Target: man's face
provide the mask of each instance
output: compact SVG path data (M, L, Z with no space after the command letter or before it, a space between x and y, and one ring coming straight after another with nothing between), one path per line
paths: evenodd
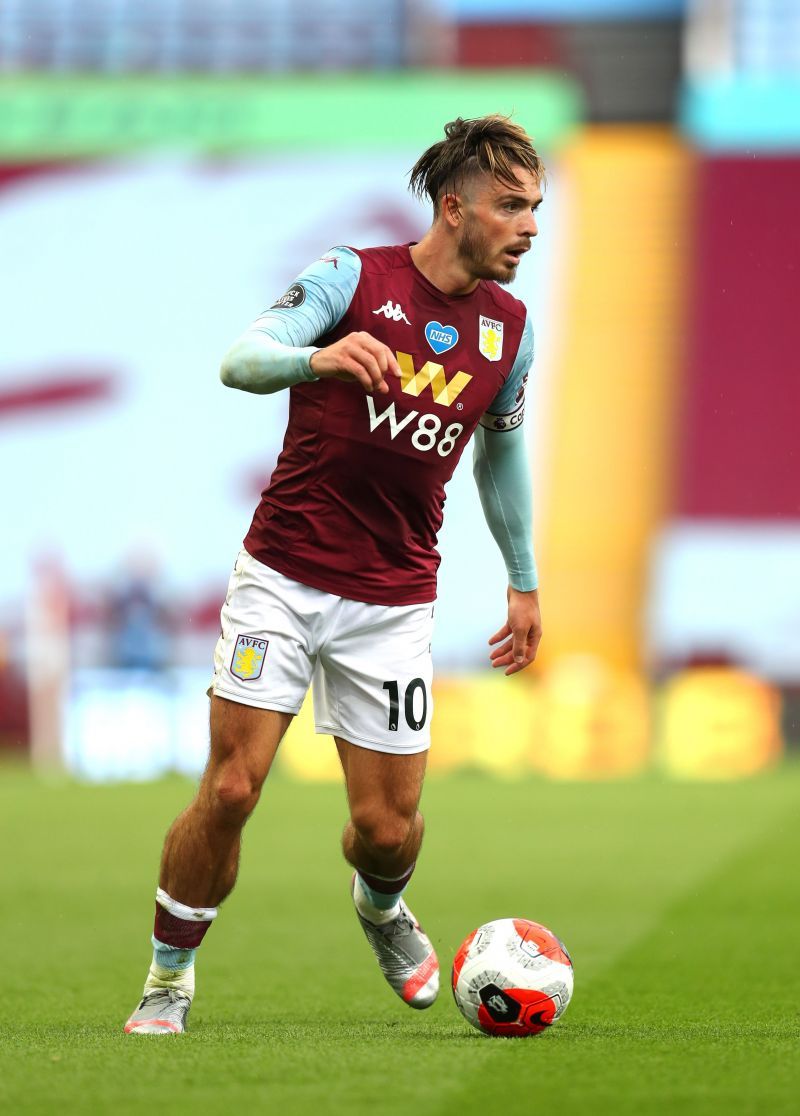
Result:
M535 213L542 200L541 188L535 176L521 167L516 170L517 186L513 187L486 174L466 182L460 194L461 210L463 218L457 248L459 257L477 279L491 279L505 285L513 281L522 255L531 248L531 239L538 233Z

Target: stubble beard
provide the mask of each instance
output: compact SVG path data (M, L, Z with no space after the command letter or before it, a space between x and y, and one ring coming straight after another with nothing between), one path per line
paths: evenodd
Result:
M516 276L518 264L510 267L499 264L492 265L489 261L489 248L485 237L472 219L466 218L457 249L459 259L463 261L475 278L493 280L501 285L509 285Z

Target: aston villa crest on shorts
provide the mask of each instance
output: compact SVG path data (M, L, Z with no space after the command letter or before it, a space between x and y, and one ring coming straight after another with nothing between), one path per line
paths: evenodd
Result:
M503 323L489 318L483 315L479 315L479 351L489 360L493 362L499 361L502 357L503 335Z
M252 636L240 635L236 641L230 668L231 673L236 677L245 682L257 680L261 676L269 641Z

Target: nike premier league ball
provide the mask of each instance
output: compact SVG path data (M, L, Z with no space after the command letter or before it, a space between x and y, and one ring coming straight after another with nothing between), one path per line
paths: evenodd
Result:
M486 923L469 935L459 949L453 965L452 984L456 1004L467 1020L483 1033L494 1036L527 1037L539 1034L554 1024L564 1013L572 996L574 982L572 962L564 945L549 929L535 922L517 918L505 918Z

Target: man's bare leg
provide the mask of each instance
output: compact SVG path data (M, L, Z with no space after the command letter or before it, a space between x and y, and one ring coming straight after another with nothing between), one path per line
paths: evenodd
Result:
M423 835L424 823L418 806L428 753L401 755L369 750L335 738L345 777L351 816L343 832L342 845L345 858L356 870L353 882L353 896L359 919L386 979L397 994L413 1008L430 1007L439 991L439 967L434 948L401 896L413 872Z
M127 1033L168 1034L182 1032L194 992L194 959L196 950L217 913L217 907L232 890L237 877L242 829L255 807L278 746L292 718L290 714L255 708L214 696L211 701L211 743L209 760L194 801L174 822L166 838L162 858L153 938L154 954L142 1000L124 1027Z
M355 868L374 875L395 878L402 876L414 864L421 845L425 822L418 809L428 752L400 755L369 750L335 738L345 778L351 817L344 829L342 843L345 859Z
M292 719L290 714L247 706L213 695L211 702L211 740L210 757L195 799L174 822L166 838L162 857L159 884L160 888L178 902L190 907L211 908L218 906L231 892L237 877L242 829L256 805L279 744Z

